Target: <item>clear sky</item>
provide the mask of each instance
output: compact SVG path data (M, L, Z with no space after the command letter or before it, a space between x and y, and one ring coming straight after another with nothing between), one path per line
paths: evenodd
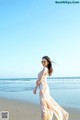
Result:
M0 77L37 77L38 72L42 69L41 60L42 56L47 55L57 64L53 64L53 66L54 72L53 77L66 76L80 76L80 4L55 4L55 0L0 0Z

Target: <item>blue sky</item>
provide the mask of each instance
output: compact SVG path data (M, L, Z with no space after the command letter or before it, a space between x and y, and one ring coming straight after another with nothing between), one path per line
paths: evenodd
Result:
M55 4L55 0L4 0L0 0L0 77L37 77L38 72L42 69L41 60L42 56L47 55L57 64L53 64L53 66L54 72L53 77L66 76L80 76L80 4Z

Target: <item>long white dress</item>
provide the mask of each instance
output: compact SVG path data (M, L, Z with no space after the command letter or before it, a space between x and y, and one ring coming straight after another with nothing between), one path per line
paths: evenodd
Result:
M51 97L50 92L49 85L48 87L47 80L48 75L47 72L48 71L47 67L44 67L42 71L38 74L38 79L42 79L40 84L39 87L39 95L40 101L41 115L41 120L52 120L53 119L53 115L54 113L57 119L58 120L68 120L69 116L69 113L65 110Z

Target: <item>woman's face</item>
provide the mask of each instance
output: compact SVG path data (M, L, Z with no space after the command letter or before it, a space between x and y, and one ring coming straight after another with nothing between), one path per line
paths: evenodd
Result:
M43 58L41 62L44 67L47 67L48 63L48 61L47 60Z

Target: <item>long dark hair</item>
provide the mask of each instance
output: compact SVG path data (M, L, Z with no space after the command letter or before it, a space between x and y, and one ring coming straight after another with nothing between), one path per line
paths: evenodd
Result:
M53 71L52 64L52 63L49 57L47 56L43 56L42 59L46 59L48 62L49 63L47 67L48 69L49 76L51 76Z

